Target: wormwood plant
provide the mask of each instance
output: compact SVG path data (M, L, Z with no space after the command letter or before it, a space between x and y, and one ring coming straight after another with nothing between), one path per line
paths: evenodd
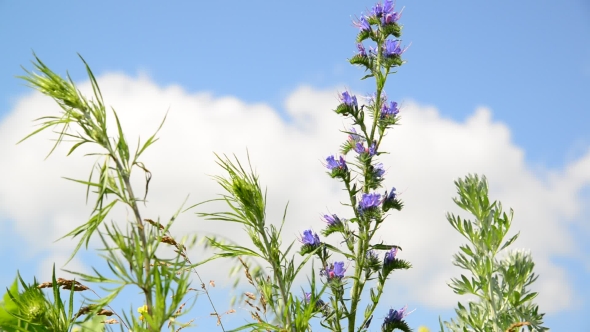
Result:
M539 307L533 303L533 299L537 296L537 292L531 292L528 287L539 277L533 273L534 263L530 254L521 250L510 251L502 258L498 257L518 238L519 232L505 241L505 239L513 220L513 210L508 214L502 211L502 203L495 201L490 203L488 196L488 184L485 176L480 178L476 175L469 175L462 179L455 181L459 197L452 199L459 207L471 213L476 219L467 220L450 213L447 214L447 221L471 243L460 246L460 252L454 255L454 265L469 271L472 276L470 278L462 274L460 279L453 278L449 284L456 294L468 294L476 296L477 301L470 301L467 307L459 302L456 310L457 321L445 322L445 326L451 331L468 331L485 332L518 331L525 325L529 331L547 331L547 328L542 326L544 313L539 313ZM445 330L441 322L441 331Z
M395 188L391 187L383 195L377 192L382 186L385 172L383 164L378 162L382 140L387 130L398 123L398 104L388 100L384 90L386 81L393 69L403 64L401 57L405 50L401 48L401 27L397 24L401 13L395 12L393 0L374 5L369 15L363 15L354 23L360 30L357 36L358 53L349 60L351 64L361 66L369 73L362 79L375 78L376 89L367 104L359 105L357 98L346 91L341 94L336 113L352 121L352 127L345 131L349 138L341 145L341 156L330 155L325 159L328 175L342 183L348 197L349 216L325 215L326 228L321 231L322 235L343 241L345 249L340 249L328 243L311 230L304 230L300 239L303 261L297 264L292 253L294 241L282 250L281 231L286 218L278 225L268 222L265 215L266 195L262 191L258 176L250 169L245 169L239 161L217 156L219 165L226 171L226 177L216 175L215 179L226 192L219 200L226 202L230 208L228 212L199 213L204 219L237 223L243 226L255 249L239 245L225 245L211 239L210 244L220 250L214 258L250 256L264 262L270 271L266 277L251 278L246 264L246 277L257 293L250 293L248 304L252 307L252 315L256 321L240 328L275 331L311 331L310 319L317 317L324 328L333 331L367 331L391 273L396 270L411 268L409 263L396 257L400 248L394 245L381 243L374 240L380 226L385 220L389 210L401 210L402 202L397 198ZM295 277L313 256L320 264L319 276L312 270L309 292L292 289ZM405 308L384 313L385 318L380 329L387 332L395 330L411 331L404 319L408 313ZM369 295L369 302L364 309L359 308L363 295ZM354 154L347 162L343 156ZM363 42L374 43L367 49Z

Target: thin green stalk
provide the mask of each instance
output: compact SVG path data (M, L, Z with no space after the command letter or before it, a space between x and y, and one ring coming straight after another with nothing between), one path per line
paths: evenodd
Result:
M286 316L287 324L290 329L294 331L295 326L292 326L290 310L287 304L288 300L287 293L284 282L283 277L280 266L276 266L276 260L271 257L272 253L272 249L264 228L259 228L259 233L262 234L262 237L269 256L269 261L274 271L273 275L275 280L279 286L279 291L281 292L281 296L283 300L284 309L286 312ZM279 308L279 312L282 312L281 308Z
M106 147L109 151L110 157L115 161L117 169L125 184L129 197L127 204L132 208L136 221L140 238L144 251L144 268L146 272L146 276L145 283L142 282L141 288L144 293L148 310L148 314L152 314L153 301L151 292L150 277L150 254L145 233L144 227L135 196L130 182L130 178L128 173L121 163L112 151L110 145ZM151 329L151 327L148 322L148 328Z

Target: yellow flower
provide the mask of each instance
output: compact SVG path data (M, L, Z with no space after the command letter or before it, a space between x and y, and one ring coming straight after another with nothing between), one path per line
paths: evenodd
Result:
M418 328L418 332L430 332L430 331L427 327L423 326L421 326Z
M148 308L147 305L143 305L143 306L138 308L137 310L141 315L139 316L139 320L143 321L144 319L143 313L144 314L148 312Z

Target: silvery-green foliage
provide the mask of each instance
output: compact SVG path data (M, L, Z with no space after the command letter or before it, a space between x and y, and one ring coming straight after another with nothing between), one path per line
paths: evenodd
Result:
M459 252L454 255L454 265L468 271L467 275L462 274L459 278L453 278L449 284L455 293L462 295L474 295L478 299L465 305L459 302L456 310L457 318L443 324L451 331L474 331L481 332L519 331L524 328L533 331L544 331L549 330L541 325L544 314L540 313L537 305L532 302L538 293L530 291L530 285L539 277L533 273L534 264L530 253L521 250L505 251L518 237L519 233L505 240L513 220L513 210L508 213L503 212L501 202L490 202L488 196L488 184L485 176L469 175L454 182L459 196L453 199L457 205L474 216L473 220L464 219L451 213L447 213L447 219L452 226L470 242L461 246Z

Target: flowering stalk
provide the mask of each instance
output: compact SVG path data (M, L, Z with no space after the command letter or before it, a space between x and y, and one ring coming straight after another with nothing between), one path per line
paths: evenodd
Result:
M385 84L391 69L403 65L401 57L405 50L401 48L401 41L397 39L401 36L401 27L397 24L402 12L395 12L393 0L374 5L369 15L363 15L353 24L360 29L357 39L358 53L349 60L351 64L360 66L369 72L363 79L375 77L376 90L368 105L359 106L357 98L346 91L340 96L341 104L334 110L338 114L351 118L360 131L353 127L348 131L349 138L342 146L341 153L346 156L351 150L357 153L356 161L347 164L343 156L338 157L329 156L326 160L330 176L343 182L348 193L354 215L348 222L337 227L330 224L324 234L327 236L339 232L344 238L350 253L343 254L354 262L350 303L348 309L345 304L342 311L347 315L336 315L332 320L335 326L343 317L348 320L348 332L361 331L369 327L375 309L379 301L389 274L394 270L410 268L410 264L396 257L398 246L371 243L379 226L385 219L384 213L391 209L401 210L402 205L393 188L383 196L373 191L382 186L384 171L383 164L374 162L380 153L379 149L386 130L397 123L399 110L396 102L392 101L388 103L384 90ZM367 282L373 279L377 273L377 285L370 290L371 302L366 309L362 324L357 324L357 309ZM403 320L405 314L390 316L383 324L382 330L389 331L395 329L410 330ZM360 181L355 182L351 176L350 166L354 167L356 172L361 173ZM341 292L333 292L334 299L333 306L339 306L342 298ZM377 250L387 250L383 263L379 263ZM376 44L367 51L363 42L369 39ZM371 121L367 124L365 120L365 109L370 113ZM352 229L352 224L356 224L356 230Z

